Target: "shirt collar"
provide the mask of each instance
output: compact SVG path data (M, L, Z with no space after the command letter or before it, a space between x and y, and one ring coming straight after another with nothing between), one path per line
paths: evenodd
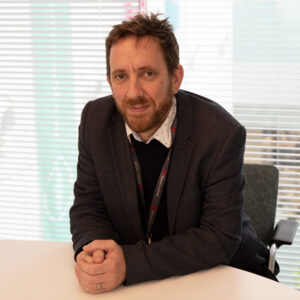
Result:
M165 147L170 148L172 143L172 138L171 127L175 117L176 113L176 98L173 96L172 106L170 111L167 117L160 127L158 129L145 143L148 144L154 139L155 139L165 146ZM140 136L130 128L126 122L125 123L126 131L128 139L130 140L130 135L132 134L136 140L142 142L142 140Z

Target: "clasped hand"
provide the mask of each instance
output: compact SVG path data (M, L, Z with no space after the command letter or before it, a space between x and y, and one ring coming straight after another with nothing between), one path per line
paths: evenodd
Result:
M77 262L75 266L75 274L83 290L92 294L105 292L113 290L124 282L126 278L126 266L122 248L117 243L112 240L96 240L83 247L83 251L77 255Z

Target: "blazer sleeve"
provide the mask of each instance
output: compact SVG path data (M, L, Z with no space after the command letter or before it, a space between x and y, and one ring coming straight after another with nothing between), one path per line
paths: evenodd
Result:
M235 252L240 242L241 237L243 195L244 180L243 173L243 161L246 133L245 129L240 124L234 127L229 136L221 139L220 147L216 145L214 152L210 154L212 157L212 162L205 181L203 191L203 211L199 219L199 226L191 228L184 232L179 234L173 234L149 245L142 241L132 245L122 245L126 263L127 271L127 284L137 283L141 281L162 279L174 275L182 275L209 268L221 264L228 264Z
M104 201L103 196L98 183L95 170L94 163L91 157L85 136L85 127L87 112L88 114L89 104L87 104L83 110L79 127L78 149L79 151L77 169L77 179L74 185L74 194L75 196L74 203L70 210L70 223L73 243L73 247L75 252L75 258L85 244L97 239L112 239L117 241L118 239L117 235L110 221Z

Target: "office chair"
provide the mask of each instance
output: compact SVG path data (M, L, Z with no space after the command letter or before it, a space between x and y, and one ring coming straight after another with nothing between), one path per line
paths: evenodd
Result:
M298 222L291 220L280 220L274 229L275 216L276 212L279 174L278 169L272 165L244 164L245 188L245 204L244 202L245 211L250 218L259 238L267 245L270 247L269 264L268 268L274 274L276 251L282 245L292 245L298 225Z

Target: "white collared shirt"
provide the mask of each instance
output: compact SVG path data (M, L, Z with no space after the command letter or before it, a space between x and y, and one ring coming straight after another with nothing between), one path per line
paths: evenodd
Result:
M148 144L154 139L155 139L165 146L165 147L170 148L172 143L172 138L171 127L175 117L177 109L176 108L176 99L173 95L173 101L171 109L167 117L160 127L158 129L145 143ZM136 140L141 142L143 141L139 135L130 128L126 122L125 123L126 131L128 139L130 140L130 135L132 134Z

